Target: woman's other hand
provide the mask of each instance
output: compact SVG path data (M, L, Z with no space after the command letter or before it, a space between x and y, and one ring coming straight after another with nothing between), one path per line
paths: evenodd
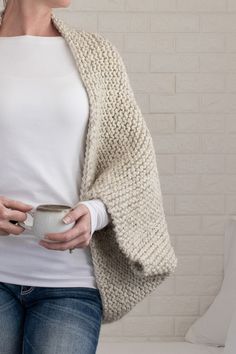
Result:
M15 225L9 220L20 221L24 221L28 218L26 212L30 211L33 207L34 206L16 200L10 199L6 197L1 195L0 198L0 236L5 236L11 234L18 235L22 233L25 229L21 226L19 225Z
M83 205L84 204L80 204L73 209L73 210L69 212L66 216L70 216L70 223L76 221L73 227L69 230L65 232L59 233L51 233L45 234L45 238L38 243L48 249L64 251L69 249L86 247L89 245L91 237L92 237L91 232L91 219L90 212L87 206ZM49 241L58 241L52 243ZM48 238L49 242L46 241Z

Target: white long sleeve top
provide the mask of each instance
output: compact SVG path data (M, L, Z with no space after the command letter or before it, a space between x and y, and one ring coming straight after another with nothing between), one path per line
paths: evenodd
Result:
M78 198L85 151L85 143L89 114L89 103L86 91L71 53L63 37L47 37L27 35L10 37L0 37L0 167L1 172L0 183L0 195L30 204L35 207L39 204L50 203L59 203L73 206L79 202ZM21 235L0 236L0 281L16 284L36 286L55 287L97 287L94 275L92 261L89 246L85 248L76 248L71 254L67 251L49 250L40 245L38 240L30 231L25 229ZM101 200L95 199L83 202L89 209L91 215L92 237L95 230L101 229L107 225L110 219L105 206Z

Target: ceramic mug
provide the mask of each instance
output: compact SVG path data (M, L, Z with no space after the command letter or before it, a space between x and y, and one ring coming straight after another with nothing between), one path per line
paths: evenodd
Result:
M38 239L44 239L44 235L48 233L57 233L64 232L70 229L75 225L75 221L69 224L65 224L62 220L67 213L73 208L67 205L55 204L39 204L36 208L32 208L30 211L26 212L27 218L25 221L18 221L18 224L26 229L31 231ZM28 222L28 215L30 215L32 219L30 223ZM59 241L47 240L47 242L57 242Z

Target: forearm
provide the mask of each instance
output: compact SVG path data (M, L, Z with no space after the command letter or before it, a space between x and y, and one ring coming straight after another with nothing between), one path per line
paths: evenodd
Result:
M83 204L88 207L91 217L91 236L97 230L99 230L103 228L111 221L110 216L103 202L99 199L91 199L93 200L88 200L77 203L79 204Z

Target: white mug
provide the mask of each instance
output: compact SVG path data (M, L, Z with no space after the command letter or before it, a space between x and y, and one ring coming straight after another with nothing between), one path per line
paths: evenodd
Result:
M44 235L48 233L57 233L64 232L70 229L75 225L75 221L69 224L65 224L62 220L67 213L73 208L67 205L53 204L39 204L36 208L32 208L31 210L25 213L30 215L32 219L30 223L28 222L28 218L24 221L18 221L18 224L26 229L31 231L38 239L44 239ZM59 241L47 240L47 242L57 242Z

